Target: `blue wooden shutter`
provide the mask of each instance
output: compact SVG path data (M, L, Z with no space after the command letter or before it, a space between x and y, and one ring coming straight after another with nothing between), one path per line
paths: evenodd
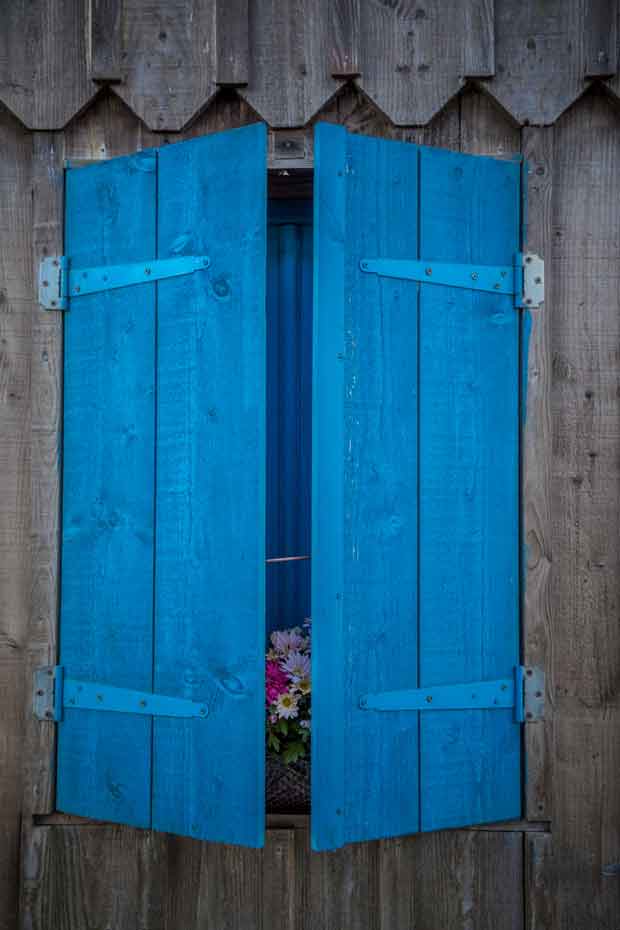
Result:
M519 660L519 315L511 296L383 277L360 270L360 259L406 259L510 266L520 247L520 164L351 135L339 127L319 125L316 132L315 199L312 588L313 644L313 844L316 849L335 848L347 842L512 818L520 814L520 731L512 709L381 711L360 708L360 698L371 693L510 678Z
M191 255L208 255L209 270L72 299L65 321L62 572L60 661L65 677L201 702L208 711L206 719L155 716L66 708L59 727L57 805L63 811L203 838L261 846L264 832L264 688L266 132L259 124L66 173L66 252L73 269Z

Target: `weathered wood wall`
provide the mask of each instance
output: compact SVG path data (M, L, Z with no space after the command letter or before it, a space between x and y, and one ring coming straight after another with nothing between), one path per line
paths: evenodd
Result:
M417 0L261 0L214 3L126 0L0 0L0 930L77 930L83 928L267 928L467 930L617 930L620 926L620 621L620 131L616 6L611 0ZM523 475L526 563L524 658L546 666L550 712L546 723L527 726L527 821L497 830L466 830L351 847L332 855L309 855L305 827L274 826L264 853L225 848L140 831L54 818L50 729L30 719L31 668L55 658L57 609L58 445L61 387L61 320L37 308L33 275L39 256L62 251L62 168L64 159L104 158L265 118L272 128L273 166L309 166L312 156L310 125L317 118L339 121L358 131L498 156L522 150L530 160L528 244L547 259L546 305L534 323L528 367L528 414Z

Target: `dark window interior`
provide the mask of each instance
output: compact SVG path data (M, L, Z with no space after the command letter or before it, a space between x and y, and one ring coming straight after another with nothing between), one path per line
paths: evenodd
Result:
M267 262L267 555L267 631L301 625L310 614L310 553L312 308L312 199L286 198L269 199Z

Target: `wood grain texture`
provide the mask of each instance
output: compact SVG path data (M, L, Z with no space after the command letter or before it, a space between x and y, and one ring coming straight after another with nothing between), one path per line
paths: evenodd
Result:
M215 79L216 55L215 39L216 29L216 4L194 0L155 0L147 4L139 0L124 0L124 32L125 46L128 52L123 64L124 83L115 86L115 91L150 129L161 131L179 131L206 106L217 90Z
M117 82L123 79L121 69L123 49L122 34L122 24L123 0L89 0L90 27L89 64L89 75L92 80L102 82Z
M266 329L265 311L267 139L265 125L259 124L162 148L159 153L157 254L161 259L177 254L209 255L210 270L159 282L157 310L157 418L154 691L204 702L210 711L207 719L154 718L153 827L173 833L253 846L262 845L264 837L264 749Z
M32 573L30 546L31 512L31 433L30 429L32 318L33 307L31 170L32 140L14 117L0 107L0 307L0 809L0 928L12 930L18 908L18 879L21 815L21 767L29 746L23 744L23 727L28 697L27 676Z
M532 314L527 361L527 382L524 386L524 408L525 418L522 436L522 493L523 581L524 585L522 650L524 662L544 668L546 678L547 712L543 721L525 724L526 778L525 813L530 819L553 818L553 710L554 678L552 643L553 606L550 583L553 558L551 477L553 441L551 410L552 358L552 323L554 312L554 274L550 259L553 247L553 129L524 128L523 133L523 154L526 162L528 197L526 239L527 248L548 259L544 302L542 313Z
M28 629L27 680L32 681L33 670L38 666L55 663L57 656L57 629L59 592L60 522L60 449L62 370L62 317L55 313L44 313L36 304L32 319L32 394L31 417L32 457L32 500L31 523L32 545L31 611ZM33 154L33 241L32 245L33 279L41 258L62 253L64 203L63 155L64 149L62 135L37 133L32 136ZM26 821L31 814L52 811L54 803L54 726L34 720L31 714L31 687L26 692L24 728L23 804Z
M550 391L551 371L550 327L552 315L551 278L548 274L546 302L543 311L524 320L529 328L529 350L523 359L525 383L522 400L521 498L522 502L522 655L525 663L539 666L545 669L549 699L553 692L552 682L549 579L551 564L551 495L550 489L551 445ZM523 155L528 161L526 180L528 186L526 247L546 257L551 251L551 142L553 130L525 128L523 132ZM461 142L463 150L498 157L512 157L521 148L521 132L488 95L472 90L464 93L461 99ZM525 786L524 809L526 816L534 820L551 819L552 813L553 714L550 700L545 721L525 724ZM526 332L521 336L524 346L528 337Z
M620 331L620 261L618 184L620 180L620 127L616 111L602 94L592 93L568 111L554 128L552 215L553 243L549 261L552 275L553 313L551 325L553 356L551 407L554 440L551 483L553 566L551 587L555 725L554 838L558 880L558 925L571 930L585 925L612 929L620 923L617 865L620 861L620 782L616 776L620 762L618 678L620 663L620 629L616 612L620 596L620 445L618 375Z
M523 926L523 849L521 837L514 833L448 833L352 846L335 853L311 854L307 831L288 829L269 831L264 852L220 846L108 825L99 827L43 827L45 856L42 883L26 887L23 927L27 930L74 930L84 926L155 930L195 930L205 926L241 930L394 930L415 926L419 930L474 927L478 930L520 930ZM540 859L529 869L528 880L541 875ZM536 915L544 915L544 905L538 891ZM547 923L525 925L530 930L547 930Z
M457 1L418 3L408 1L403 3L362 2L360 18L360 85L382 111L397 125L426 124L461 87L464 59L464 39L462 31L454 28L454 24L461 21L462 3Z
M495 69L494 0L469 0L463 4L465 50L464 55L464 76L468 78L486 78L493 77Z
M26 0L5 0L2 5L2 28L0 32L0 98L28 128L49 130L61 128L94 97L98 88L89 80L87 62L87 4L81 0L51 0L45 3L31 3Z
M360 19L360 0L333 0L329 5L331 45L330 64L330 70L333 77L348 79L359 75L359 41Z
M59 660L69 677L150 692L153 684L153 613L155 418L155 285L145 285L74 298L64 320L62 552ZM58 733L57 805L60 810L140 826L150 825L151 718L66 708ZM157 163L155 153L142 153L67 171L66 181L65 246L74 269L110 264L149 261L156 256Z
M249 28L250 54L250 75L247 88L241 90L242 96L272 128L303 126L341 86L329 73L328 56L332 41L327 0L255 0L250 5Z
M590 27L585 18L584 4L579 0L534 0L528 3L516 3L512 0L495 0L495 45L496 73L494 79L486 84L487 89L518 122L538 125L551 123L584 91L584 38Z
M523 879L522 837L516 834L457 831L386 841L379 843L379 896L380 930L399 930L407 926L429 930L468 927L480 930L521 930L523 923L522 883Z
M249 40L248 36L249 20L248 0L216 0L216 48L217 52L216 73L216 83L221 86L239 86L247 84L249 72Z
M519 318L511 298L430 285L420 289L420 393L419 686L509 677L519 660ZM512 818L520 815L520 731L510 710L434 711L430 708L420 715L420 765L421 829L425 830ZM510 264L519 244L520 200L520 163L423 148L420 158L420 254L425 260Z
M557 892L557 877L554 873L557 867L553 857L553 836L549 833L524 835L524 930L546 930L557 926L556 902Z
M616 0L587 0L585 7L585 76L595 78L607 78L616 74L618 61L617 34L618 6Z
M380 279L359 271L361 257L405 258L417 253L418 164L416 147L344 133L343 129L322 124L317 127L315 226L314 455L312 566L314 712L313 717L313 848L330 849L344 842L417 831L419 827L417 713L376 714L359 709L359 700L365 693L417 686L417 414L417 285L412 282ZM341 586L325 586L337 558L342 564ZM342 216L333 209L344 177L346 181ZM340 743L346 744L344 771L332 747Z

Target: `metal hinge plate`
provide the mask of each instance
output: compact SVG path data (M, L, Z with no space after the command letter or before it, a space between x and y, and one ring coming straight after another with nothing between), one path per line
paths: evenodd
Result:
M195 717L206 718L209 712L206 704L186 699L116 687L94 682L65 678L63 666L46 666L35 669L33 709L36 719L61 722L64 709L92 710L157 716L187 718Z
M39 302L46 310L68 310L68 299L139 284L150 283L168 278L186 275L208 269L211 263L207 256L190 256L184 255L166 259L159 259L136 263L72 269L66 256L57 256L43 259L39 268Z
M544 299L544 261L533 253L517 253L513 265L492 265L465 263L448 263L423 260L361 259L360 264L361 271L385 277L416 281L421 283L434 284L513 296L515 307L524 307L531 310L539 308Z
M389 711L408 711L487 709L500 709L513 708L516 722L539 720L544 717L544 673L539 668L516 666L512 678L432 686L425 688L381 692L362 696L359 701L360 708L364 710Z

